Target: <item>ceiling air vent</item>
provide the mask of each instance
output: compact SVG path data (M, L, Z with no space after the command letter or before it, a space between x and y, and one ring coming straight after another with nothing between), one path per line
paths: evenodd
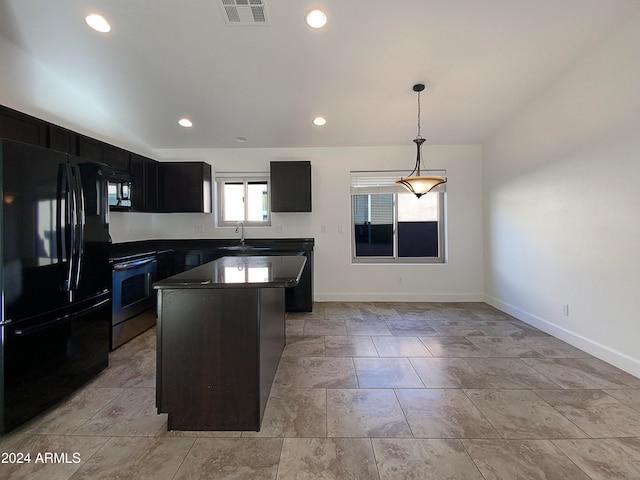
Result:
M226 23L230 25L268 25L266 6L263 0L220 0L220 4L225 14Z

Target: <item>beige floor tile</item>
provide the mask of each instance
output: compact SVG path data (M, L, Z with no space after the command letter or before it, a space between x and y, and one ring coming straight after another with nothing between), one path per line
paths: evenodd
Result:
M39 435L19 435L9 450L5 450L1 453L29 454L29 462L14 462L7 458L7 462L0 463L0 478L4 479L27 480L47 480L58 479L65 480L69 478L92 458L96 451L109 440L108 437ZM57 457L46 456L56 454Z
M233 479L270 480L274 479L278 468L282 447L283 439L269 438L260 439L250 438L197 438L172 480L229 480Z
M523 332L523 330L510 321L498 320L499 321L485 320L481 320L474 323L472 325L485 335L488 336L509 336L515 334L519 334Z
M558 385L539 372L524 362L530 359L486 357L488 358L482 358L466 359L467 363L471 366L475 380L475 384L473 388L493 388L516 389L527 388L550 389L557 389Z
M473 439L461 441L484 476L485 480L589 480L588 476L568 458L549 440L479 440Z
M259 432L243 432L242 437L326 437L327 395L325 388L285 388L273 386L267 404Z
M591 436L595 438L612 437L640 437L640 413L627 406L601 390L544 390L535 392L538 395L576 425Z
M409 479L430 480L452 479L461 480L484 480L471 458L458 440L422 439L382 439L374 438L372 442L377 462L381 480L405 480Z
M368 320L355 318L353 319L346 319L345 324L348 335L385 335L390 336L391 332L388 327L386 322L382 320Z
M488 355L475 345L470 339L463 336L439 336L437 337L419 337L421 341L428 349L434 357L457 357L461 358L468 357L484 357Z
M342 319L321 319L319 320L306 320L304 325L303 334L308 336L325 335L346 335L347 331L345 325L345 321Z
M311 479L334 480L356 479L361 480L379 480L370 439L342 438L326 438L292 439L286 438L282 450L282 456L278 470L277 480L304 480Z
M465 390L466 394L480 411L498 431L503 438L514 439L543 439L566 438L584 438L589 436L581 430L533 392L529 390Z
M162 428L166 428L167 415L158 415L155 404L155 389L149 388L128 388L73 433L81 435L122 436L156 436Z
M511 357L534 358L542 357L542 354L509 336L486 336L469 337L469 341L479 348L483 352L488 356L497 357Z
M473 321L461 321L463 320L453 321L439 319L441 320L437 320L429 321L429 325L441 336L461 337L468 336L482 336L485 334L478 329Z
M379 356L370 336L325 336L325 355L337 357L341 356L354 357L374 357Z
M95 388L84 388L55 408L49 410L29 424L26 430L27 433L40 433L52 435L63 435L72 433L84 424L124 392L123 388Z
M282 387L311 388L357 388L357 379L352 359L348 357L282 357L274 381L274 385Z
M185 457L196 440L192 438L164 437L153 438L143 437L112 437L85 463L78 470L71 478L71 480L109 480L117 478L143 480L171 480L177 472Z
M400 336L415 336L419 335L428 336L436 336L440 334L431 326L427 320L423 319L401 318L392 318L386 320L386 324L393 335Z
M553 443L559 447L563 453L594 480L634 480L640 478L640 438L621 438L616 439L553 440Z
M353 358L357 375L359 388L424 388L424 386L408 359L404 358Z
M568 389L610 389L631 387L640 389L640 380L625 372L596 358L543 358L541 359L522 359L528 364L562 387Z
M393 390L387 389L382 390L366 389L350 389L346 390L327 390L327 424L328 436L333 437L412 437L411 431Z
M411 358L410 362L419 376L426 388L483 388L488 386L482 378L478 378L470 364L463 359L459 358Z
M407 336L371 336L372 340L376 348L379 357L432 357L431 353L417 337Z
M621 402L626 405L638 412L640 412L640 389L613 389L604 391Z
M397 389L396 393L410 426L414 437L419 438L495 438L500 436L489 422L461 390L455 389Z
M589 358L592 356L587 353L560 340L548 335L524 335L517 339L530 348L538 352L543 356L549 358Z
M286 340L286 344L282 356L292 356L296 357L305 356L323 356L325 352L325 344L323 336L289 336Z

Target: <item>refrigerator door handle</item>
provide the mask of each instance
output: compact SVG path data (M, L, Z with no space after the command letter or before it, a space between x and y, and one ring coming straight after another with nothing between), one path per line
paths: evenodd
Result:
M110 299L106 298L95 304L82 310L56 318L56 319L33 326L22 329L17 329L13 331L13 334L17 336L23 336L31 334L51 327L69 320L74 317L84 315L96 310L106 304L109 303Z
M70 193L70 165L66 164L58 164L57 186L56 219L57 226L56 231L57 255L59 264L64 270L64 274L61 279L61 285L60 287L62 291L69 291L71 282L73 262L71 256L72 243L75 236L71 223L71 204L72 199Z
M71 246L72 250L71 260L72 260L71 274L70 279L71 283L70 288L77 289L80 283L81 267L81 262L84 245L84 237L85 215L84 196L79 166L69 166L71 183L71 190L73 199L72 204L72 219L73 223L72 230L74 233Z

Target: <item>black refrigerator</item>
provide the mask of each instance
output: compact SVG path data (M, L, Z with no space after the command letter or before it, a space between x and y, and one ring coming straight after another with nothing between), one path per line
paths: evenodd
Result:
M110 293L111 273L108 260L109 237L108 224L107 186L102 177L102 166L64 153L0 138L0 177L2 194L0 252L1 259L0 292L1 313L0 324L0 434L12 430L67 397L108 365L110 317Z

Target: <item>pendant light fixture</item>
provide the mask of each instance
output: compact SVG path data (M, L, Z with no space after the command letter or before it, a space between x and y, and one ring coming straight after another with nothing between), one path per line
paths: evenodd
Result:
M418 94L418 132L416 137L413 141L417 147L417 155L415 167L408 177L402 177L395 182L403 186L418 198L432 190L436 186L446 182L447 178L439 176L421 175L421 148L426 139L421 136L420 123L420 94L425 88L425 84L415 84L412 89Z

